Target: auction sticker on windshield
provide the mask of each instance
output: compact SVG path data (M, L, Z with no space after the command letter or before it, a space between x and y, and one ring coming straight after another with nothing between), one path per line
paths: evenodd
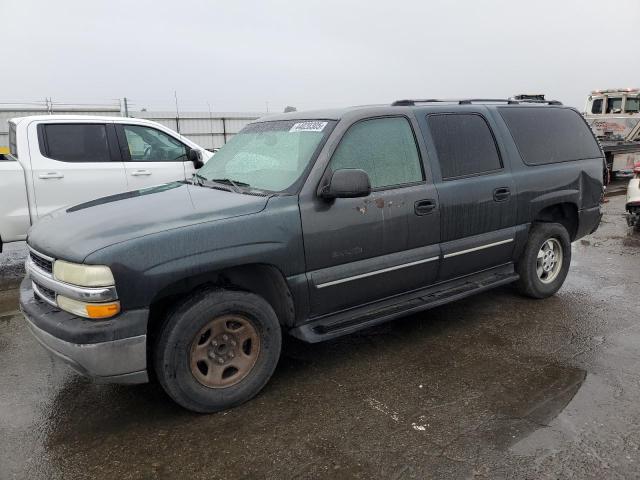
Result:
M295 123L288 132L321 132L326 126L328 122L316 121L309 121L303 122Z

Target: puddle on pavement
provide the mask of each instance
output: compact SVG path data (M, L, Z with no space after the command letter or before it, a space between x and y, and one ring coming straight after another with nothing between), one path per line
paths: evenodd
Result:
M20 311L12 311L14 312L9 312L5 314L0 315L0 323L9 323L11 320L20 315Z
M634 232L628 236L623 239L623 245L627 246L628 247L633 247L640 248L640 232Z
M18 310L18 291L19 290L15 289L0 291L0 316L8 315L13 313Z
M497 414L498 418L513 420L506 423L506 428L496 428L491 435L493 441L496 446L503 449L507 448L541 428L547 427L570 403L582 386L587 376L585 370L554 365L546 365L526 373L521 381L514 385L514 388L504 391L500 398L494 398L491 402L493 411Z

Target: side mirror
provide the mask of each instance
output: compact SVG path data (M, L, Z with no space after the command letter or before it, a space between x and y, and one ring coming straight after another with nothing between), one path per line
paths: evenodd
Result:
M328 185L324 186L320 193L321 198L328 200L339 198L349 198L364 197L369 195L371 191L370 181L367 173L360 169L337 169L332 175Z
M204 164L203 160L202 159L202 153L198 150L194 149L190 149L188 153L188 158L194 165L195 169L197 169L201 168Z

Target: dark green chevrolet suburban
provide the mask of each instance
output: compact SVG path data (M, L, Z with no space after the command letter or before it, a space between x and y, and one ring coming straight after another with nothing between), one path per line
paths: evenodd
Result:
M282 335L288 334L308 342L322 341L513 282L522 293L538 300L555 294L566 279L571 259L571 242L597 229L601 215L603 154L590 129L578 112L557 102L401 100L390 105L346 108L341 110L290 113L263 118L247 126L205 164L192 179L103 198L55 212L37 223L28 234L27 276L21 286L21 307L29 327L41 344L81 373L102 382L135 383L156 379L177 403L196 412L211 412L237 405L256 395L269 380L279 359Z

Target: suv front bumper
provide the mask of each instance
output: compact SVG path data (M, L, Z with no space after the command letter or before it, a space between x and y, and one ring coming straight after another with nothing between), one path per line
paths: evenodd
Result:
M56 357L68 364L79 373L101 383L144 383L148 381L146 353L146 332L148 313L146 309L123 312L109 320L97 321L85 319L63 311L35 297L31 280L27 276L22 282L20 288L20 306L31 332L42 345Z

